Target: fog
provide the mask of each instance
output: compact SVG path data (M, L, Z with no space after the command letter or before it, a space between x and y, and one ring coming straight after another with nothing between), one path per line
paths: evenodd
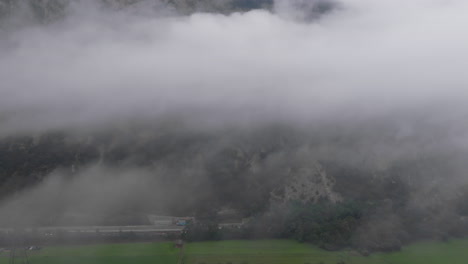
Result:
M0 138L6 141L18 135L33 136L39 143L23 143L31 148L49 144L41 136L58 131L65 134L64 143L79 155L44 171L45 176L2 201L0 224L46 225L50 223L69 224L67 216L89 217L84 222L96 223L115 213L128 212L165 213L177 207L179 214L192 214L191 205L208 201L219 207L225 205L216 198L228 200L238 193L226 191L231 183L234 190L249 186L235 176L255 182L259 188L285 182L294 167L314 173L319 161L327 171L326 163L356 169L370 179L384 178L402 167L400 175L410 192L405 206L436 207L459 195L457 187L467 184L465 161L468 152L467 97L468 37L466 33L468 2L461 0L336 0L332 1L276 0L272 8L237 12L184 12L158 1L143 1L129 7L106 8L91 1L72 1L58 17L38 23L25 8L0 21ZM372 225L383 217L392 216L380 226L399 226L403 222L395 212L385 208L367 221ZM359 187L360 181L341 192L343 196ZM91 148L89 154L72 144ZM230 179L225 170L236 171ZM178 196L191 197L181 202ZM333 169L326 172L334 178Z
M157 119L169 115L189 116L201 123L228 122L232 121L287 120L310 122L343 118L372 118L392 114L427 112L432 117L462 115L466 112L463 106L467 82L464 72L468 62L465 50L468 38L464 33L466 2L461 1L382 1L350 0L338 2L337 8L311 21L306 21L291 15L290 9L278 8L276 14L261 10L225 15L206 13L196 13L190 16L164 15L139 15L134 12L104 10L79 1L69 9L66 17L45 25L5 26L1 33L0 50L0 112L2 116L1 134L6 135L20 132L45 131L52 129L92 126L108 121L141 118ZM279 1L278 7L285 7L285 1Z
M175 186L171 185L172 181L168 180L168 175L190 173L194 177L203 183L203 176L192 166L189 172L183 169L175 170L161 168L149 170L142 168L111 168L94 164L94 165L83 168L77 173L72 173L65 170L58 170L48 175L43 182L32 188L19 193L2 202L1 210L0 225L22 227L60 225L86 225L107 224L122 225L122 223L149 224L146 215L141 212L165 214L181 194L182 183ZM185 195L189 194L191 190L185 189Z

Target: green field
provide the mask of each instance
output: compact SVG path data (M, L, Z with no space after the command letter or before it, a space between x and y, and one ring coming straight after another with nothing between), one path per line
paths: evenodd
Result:
M468 263L468 240L454 240L446 243L438 242L422 242L403 248L403 251L392 253L382 253L374 254L368 257L364 257L353 251L343 251L335 252L325 251L308 244L301 244L293 241L275 240L267 240L263 241L234 241L214 242L194 243L187 246L184 261L185 264L197 264L201 263L210 264L224 264L228 263L237 264L303 264L307 263L314 264L334 264L338 263L355 264L457 264L464 264Z
M94 264L101 263L105 264L109 263L116 264L155 264L153 263L175 264L178 262L179 254L179 250L174 248L172 243L134 243L130 244L111 244L97 245L75 246L46 247L39 251L28 251L29 264ZM0 264L8 263L8 252L1 254ZM19 260L15 263L21 263Z
M301 244L293 241L283 240L260 240L256 241L230 241L191 243L185 246L183 257L179 260L179 250L174 248L172 243L144 243L73 246L48 247L36 252L28 252L30 264L93 264L97 263L108 264L143 264L150 263L173 264L181 263L188 264L293 264L335 264L340 263L355 264L468 264L468 240L454 240L447 242L421 242L404 248L399 252L374 254L368 257L363 257L353 251L347 251L331 252L322 250L308 244ZM8 263L8 253L0 254L0 264Z

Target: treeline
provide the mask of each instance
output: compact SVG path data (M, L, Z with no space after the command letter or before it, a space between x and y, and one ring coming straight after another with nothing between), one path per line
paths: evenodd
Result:
M435 218L428 212L404 209L390 200L380 202L363 202L350 201L334 203L327 201L305 204L297 202L279 205L264 213L251 217L248 222L240 227L220 228L215 218L205 218L189 225L183 234L183 238L188 241L224 240L233 239L293 239L300 242L311 243L327 250L337 250L345 248L352 248L360 252L364 255L374 251L398 251L405 244L422 239L437 239L444 241L454 237L463 237L468 235L468 220L453 213L449 215L441 211L439 216Z
M141 3L153 3L155 9L158 8L171 8L182 14L190 14L198 11L207 12L217 12L226 14L238 11L246 11L254 9L267 8L271 8L273 4L273 0L149 0L100 0L95 2L106 9L121 9L137 5ZM37 22L45 22L57 20L66 16L67 9L74 0L0 0L0 19L13 15L21 9L28 11Z
M250 218L248 222L240 227L219 228L216 220L210 219L201 219L189 225L185 231L183 236L185 240L192 241L230 239L266 239L270 238L287 239L294 239L300 242L307 242L312 243L327 249L337 249L352 245L352 241L353 235L360 224L363 217L371 206L355 202L344 202L335 204L325 201L316 204L310 203L305 204L296 202L278 206L269 211Z

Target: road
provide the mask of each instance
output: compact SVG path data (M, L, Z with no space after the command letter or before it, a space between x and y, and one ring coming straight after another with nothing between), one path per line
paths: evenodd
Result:
M26 231L30 231L34 230L41 233L53 233L59 231L73 232L82 233L89 233L94 232L107 233L130 232L141 232L139 233L148 232L146 233L153 232L163 233L166 232L170 233L173 232L181 232L184 228L183 226L169 225L137 225L133 226L61 226L41 227L31 228L33 227L19 228ZM0 228L0 232L10 232L14 230L13 228Z

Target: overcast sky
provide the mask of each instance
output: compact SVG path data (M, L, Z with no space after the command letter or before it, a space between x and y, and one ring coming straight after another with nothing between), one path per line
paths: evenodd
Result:
M0 34L0 135L9 135L13 133L92 125L130 118L160 118L170 114L188 115L197 120L248 121L281 119L310 122L341 117L358 118L376 117L394 113L444 111L443 118L464 117L467 109L463 104L467 96L468 37L466 33L468 2L464 0L339 0L336 9L312 21L303 21L301 11L284 5L295 1L278 0L274 13L260 10L229 15L209 14L194 14L190 16L140 16L135 13L100 11L89 5L75 5L64 20L45 25L28 26L3 30Z

